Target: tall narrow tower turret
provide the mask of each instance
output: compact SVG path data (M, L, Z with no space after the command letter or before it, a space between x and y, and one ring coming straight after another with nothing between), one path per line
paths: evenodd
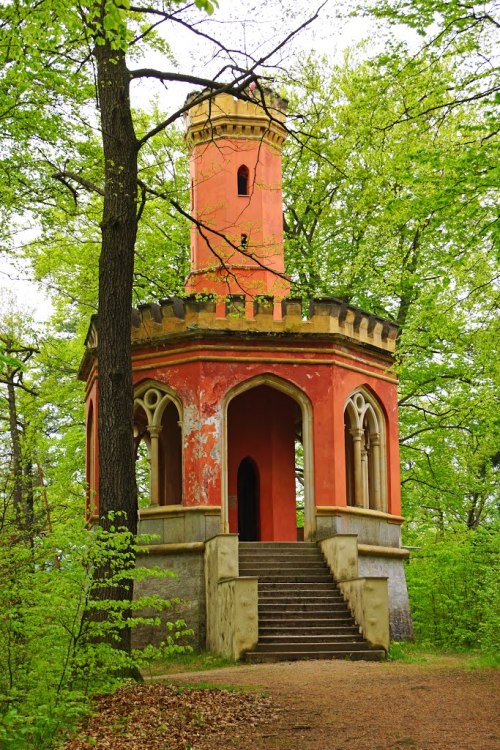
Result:
M191 230L191 270L185 286L188 293L213 293L219 296L230 294L244 294L250 297L268 294L280 299L288 295L290 286L284 272L281 175L281 150L286 136L285 121L286 101L267 91L264 100L240 101L225 93L191 107L186 116L186 137L190 153L191 212L195 220ZM193 101L200 94L191 94Z

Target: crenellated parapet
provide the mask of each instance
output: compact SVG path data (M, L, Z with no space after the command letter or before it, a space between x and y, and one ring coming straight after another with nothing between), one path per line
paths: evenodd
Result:
M264 334L277 335L291 334L308 337L335 335L355 344L368 345L390 356L394 353L398 329L395 323L371 314L333 297L312 299L306 302L299 298L290 298L277 302L273 297L265 296L250 302L242 295L229 295L222 302L210 297L201 299L195 295L182 298L175 297L144 305L132 310L132 345L159 344L172 337L187 336L197 333L211 335L219 333ZM93 317L85 343L89 352L97 347L97 319Z
M248 332L310 334L338 334L358 342L369 344L391 354L394 352L398 328L396 324L347 304L337 298L321 298L310 300L305 306L301 299L288 298L278 303L272 297L264 296L250 303L246 302L244 295L230 295L221 303L213 299L200 299L195 296L162 300L159 304L147 304L134 311L132 319L133 326L132 341L136 343L195 330Z

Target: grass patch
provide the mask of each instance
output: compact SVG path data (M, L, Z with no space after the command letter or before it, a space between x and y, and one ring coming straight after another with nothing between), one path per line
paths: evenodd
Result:
M193 652L184 654L175 654L164 660L159 660L153 663L147 670L143 670L144 677L154 678L160 675L167 675L182 672L196 672L236 666L239 662L207 652Z
M470 657L466 665L466 669L487 669L492 668L496 669L500 668L500 654L491 654L474 652L468 655Z
M498 668L500 664L500 656L476 651L455 651L444 649L438 649L428 644L408 642L392 642L387 657L389 662L393 661L402 663L433 666L439 667L450 666L467 669Z

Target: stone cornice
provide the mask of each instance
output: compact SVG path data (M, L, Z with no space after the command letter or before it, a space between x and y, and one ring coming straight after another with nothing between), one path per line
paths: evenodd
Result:
M248 101L237 100L230 94L218 94L214 98L192 106L185 115L186 141L190 150L198 145L207 143L215 139L243 139L258 140L280 149L287 135L285 120L286 101L267 91L264 100Z

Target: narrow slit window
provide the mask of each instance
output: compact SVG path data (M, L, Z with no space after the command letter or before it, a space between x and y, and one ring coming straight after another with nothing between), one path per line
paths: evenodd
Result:
M249 194L249 171L247 166L243 165L239 167L237 174L237 181L238 195L245 196Z

